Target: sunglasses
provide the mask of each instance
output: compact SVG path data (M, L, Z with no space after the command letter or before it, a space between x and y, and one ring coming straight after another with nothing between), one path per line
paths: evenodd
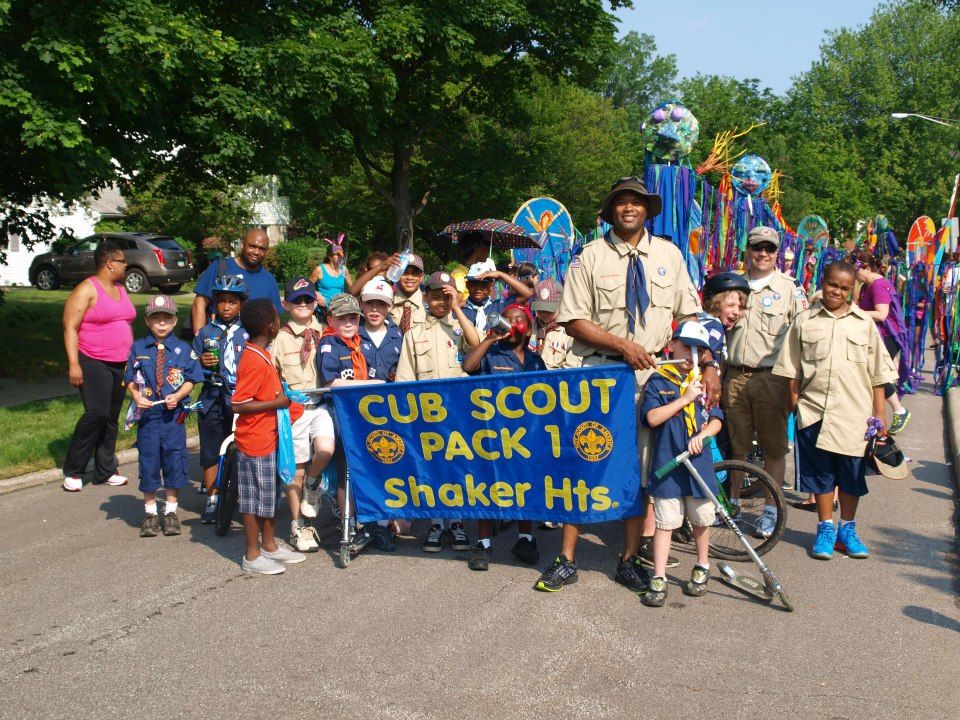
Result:
M763 243L751 246L751 251L758 253L774 254L778 250L777 246L771 243Z
M308 296L302 296L290 302L295 305L308 305L313 304L317 302L316 298L312 298Z

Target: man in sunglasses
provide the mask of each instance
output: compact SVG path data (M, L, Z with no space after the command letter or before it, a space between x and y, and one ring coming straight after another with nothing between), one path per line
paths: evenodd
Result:
M589 243L568 267L557 320L574 340L572 354L581 358L583 367L624 362L636 370L636 401L640 399L645 386L672 335L672 323L695 318L702 307L679 248L667 240L650 235L645 228L646 221L661 212L663 202L658 194L648 192L643 182L635 176L616 180L602 203L600 217L613 226L603 239ZM640 595L648 589L649 575L642 565L645 553L652 566L652 554L643 539L654 534L653 513L650 509L646 515L626 519L624 551L619 560L615 580ZM536 582L535 588L551 592L576 581L577 572L573 557L579 529L574 525L564 523L561 553ZM642 480L647 475L651 430L638 421L637 436ZM719 380L715 361L704 372L705 387L713 404L719 399Z
M745 276L751 289L743 315L733 328L727 331L728 361L722 401L730 432L733 457L744 460L755 438L764 455L764 467L780 484L784 482L787 447L788 388L786 379L775 376L771 372L790 325L796 315L807 307L806 294L793 277L777 270L776 262L780 244L780 236L774 228L759 226L748 232ZM777 509L769 497L755 531L762 537L768 537L776 529ZM733 501L738 502L739 483L734 483Z

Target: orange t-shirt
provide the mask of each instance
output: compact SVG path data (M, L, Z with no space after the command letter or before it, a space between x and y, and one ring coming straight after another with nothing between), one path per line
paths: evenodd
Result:
M265 350L252 343L248 342L240 357L237 369L237 383L232 398L233 404L237 405L252 401L273 401L283 389L276 369ZM269 455L277 450L278 440L278 430L276 409L268 411L238 414L235 431L235 439L239 450L247 456L258 457Z

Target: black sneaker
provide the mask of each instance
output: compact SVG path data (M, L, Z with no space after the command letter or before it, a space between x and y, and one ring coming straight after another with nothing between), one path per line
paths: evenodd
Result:
M639 547L637 555L642 563L646 566L651 568L654 566L653 557L652 539L645 538ZM668 555L666 566L668 568L672 568L679 565L679 561L676 557Z
M630 556L625 560L621 559L618 564L615 576L615 581L636 593L642 594L648 591L650 579L649 574L640 559L636 556Z
M689 582L685 584L683 591L685 595L696 597L701 597L706 594L709 577L709 569L702 567L699 565L695 565L692 571L691 578Z
M160 532L160 524L158 516L155 514L146 514L142 522L140 528L140 537L152 537L157 536Z
M540 553L535 539L520 538L511 549L511 554L518 559L526 564L533 565L537 564L540 558Z
M652 607L662 607L665 603L667 595L667 583L665 578L661 577L655 577L650 580L650 585L649 589L645 594L641 596L641 601L644 605Z
M164 536L172 536L181 534L181 525L176 513L171 512L169 513L165 513L162 520L162 531Z
M492 554L492 547L484 547L479 541L472 549L471 556L468 562L469 569L476 571L488 571L489 565Z
M424 552L433 553L437 553L441 551L444 532L443 528L439 525L436 524L431 526L425 539L422 548Z
M397 544L393 534L389 527L375 525L371 530L372 542L377 549L386 552L393 552L397 550Z
M449 540L451 548L455 551L465 551L471 549L471 545L462 523L453 523L447 532L447 536Z
M564 585L573 584L578 580L578 574L576 565L572 562L568 560L561 554L553 562L542 574L536 583L534 588L538 590L550 592L558 592Z

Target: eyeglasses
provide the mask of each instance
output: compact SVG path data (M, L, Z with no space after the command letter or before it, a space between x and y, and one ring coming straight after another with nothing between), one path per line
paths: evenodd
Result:
M113 262L114 263L119 263L126 267L128 263L126 262L124 258L112 258L107 261L109 263Z
M294 300L291 304L298 305L309 305L317 302L316 298L314 298L307 296L301 296Z
M626 176L620 178L613 183L610 189L612 190L623 183L630 182L642 183L642 181L639 177L635 176Z
M763 243L759 244L750 246L751 251L756 253L775 254L778 250L777 246L771 243Z

